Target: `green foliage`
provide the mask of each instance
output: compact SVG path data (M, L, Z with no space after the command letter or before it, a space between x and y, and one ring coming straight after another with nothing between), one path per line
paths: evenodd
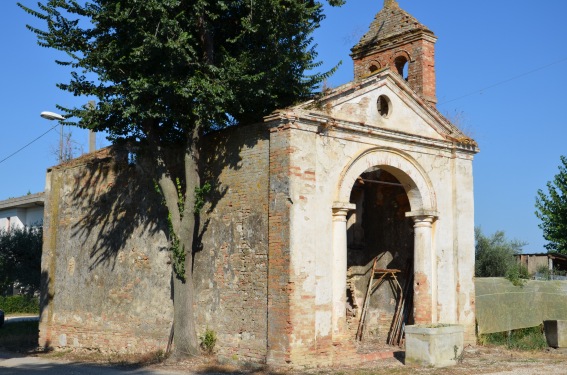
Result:
M509 349L522 350L528 351L544 349L547 345L542 324L540 326L514 330L507 332L500 332L480 335L479 340L478 339L480 345L492 345L505 346Z
M196 186L195 191L195 202L194 213L198 215L206 202L205 197L211 190L212 188L211 184L207 183L205 183L202 187L198 188Z
M559 173L555 176L553 180L547 183L547 194L541 189L538 190L535 205L537 210L535 214L541 221L540 227L543 231L544 238L549 242L545 246L548 251L567 255L567 157L560 156L561 164L559 167Z
M179 178L175 178L175 185L177 193L177 205L179 209L179 212L182 213L184 212L185 201L183 193L183 188L181 182Z
M498 231L490 236L485 236L478 226L475 230L475 276L480 277L505 277L510 273L519 275L525 272L519 268L513 255L521 253L523 247L526 243L516 240L508 240L503 231Z
M186 274L185 263L186 257L184 245L182 245L173 227L171 216L169 212L168 219L168 225L171 242L170 250L172 251L173 268L177 278L183 281L186 281ZM175 178L175 185L177 193L177 205L182 216L183 215L185 202L181 182L179 178Z
M311 34L324 18L321 1L256 0L252 1L178 1L147 0L138 2L51 0L37 3L37 10L18 3L25 12L45 22L45 28L27 27L37 35L38 45L62 51L62 59L55 62L72 70L69 82L57 84L59 88L78 96L97 97L97 103L90 102L79 108L56 107L65 113L66 124L107 132L113 142L136 142L140 153L151 159L149 165L158 182L167 179L178 189L178 205L167 204L172 231L180 227L186 208L183 203L188 194L196 194L197 202L191 209L197 212L202 208L205 191L195 179L188 181L184 173L192 167L178 168L180 158L167 153L176 149L185 150L185 163L199 164L199 153L195 152L199 137L209 131L232 125L259 120L274 110L307 99L332 72L304 75L319 65ZM177 233L173 238L173 248L182 251ZM342 5L344 0L327 0L332 5Z
M185 261L186 257L184 247L180 242L178 237L174 231L171 217L171 213L168 213L168 218L167 218L170 241L170 250L172 253L172 262L173 270L177 278L182 281L185 281ZM184 201L179 179L176 179L176 183L178 203L177 203L180 208L181 212L183 212ZM155 191L163 197L163 194L157 182L154 182Z
M199 337L200 342L200 346L203 351L208 354L212 354L217 340L216 333L212 330L208 328L207 328L204 333L200 336Z
M26 296L18 295L16 296L0 297L0 308L7 314L39 314L39 302L38 298Z
M174 270L176 277L182 281L186 280L185 260L186 258L185 250L184 246L180 242L178 237L173 229L171 218L171 213L168 216L168 224L170 239L170 250L172 253L173 270Z
M185 142L197 125L209 129L236 123L255 121L274 110L307 98L331 72L305 76L305 72L319 66L311 35L324 17L321 2L269 0L241 1L178 1L146 0L137 2L50 0L38 3L38 10L19 4L26 12L46 22L47 29L27 27L37 35L39 45L63 51L64 56L56 62L73 70L69 83L58 84L60 88L77 96L95 96L99 100L94 108L87 104L80 108L59 108L69 117L80 118L76 125L110 133L112 139L146 139L154 137L162 145L177 141ZM330 5L341 5L343 1L333 0Z
M23 228L11 228L9 231L5 230L0 230L0 290L5 290L14 283L18 283L28 294L32 294L40 289L41 269L42 241L43 233L42 227L27 227Z
M515 286L522 286L525 284L526 280L530 278L527 268L523 265L517 263L512 265L507 269L505 277Z

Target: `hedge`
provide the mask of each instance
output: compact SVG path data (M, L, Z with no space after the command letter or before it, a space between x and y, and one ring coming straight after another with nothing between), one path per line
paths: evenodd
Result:
M0 296L0 307L4 312L6 314L19 314L23 313L28 314L39 314L39 302L38 298L29 297L25 296L12 296L4 297Z

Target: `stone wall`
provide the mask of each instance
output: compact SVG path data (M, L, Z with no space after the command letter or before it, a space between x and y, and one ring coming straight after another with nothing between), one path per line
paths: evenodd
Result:
M108 148L54 168L47 173L44 254L42 261L44 284L40 342L42 346L90 348L113 352L146 352L166 348L172 322L171 269L165 223L166 213L152 181L147 179L138 167L127 163L127 152ZM221 357L256 363L265 363L267 344L267 296L269 135L266 125L260 124L224 130L205 139L203 149L205 182L211 183L213 189L201 214L199 233L200 242L194 260L194 279L196 290L197 335L209 328L218 335L217 352Z
M217 354L221 357L248 362L261 363L265 362L267 343L267 332L268 212L268 195L269 149L268 130L264 124L236 127L212 135L206 140L204 150L208 152L204 165L205 175L204 182L210 182L213 188L201 215L202 247L195 256L195 273L197 325L199 335L208 327L217 333Z
M45 194L44 243L42 262L42 274L43 280L41 300L40 345L47 347L82 348L112 352L139 353L166 349L172 322L173 307L170 291L171 274L170 257L162 219L166 217L152 181L147 179L137 167L128 164L127 155L107 148L53 168L48 172Z

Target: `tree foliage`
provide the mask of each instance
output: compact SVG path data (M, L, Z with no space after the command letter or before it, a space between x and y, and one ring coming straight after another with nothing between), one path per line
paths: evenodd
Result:
M479 227L475 227L475 276L480 277L503 277L508 276L512 273L516 272L518 267L514 255L521 253L523 247L526 243L516 240L508 240L503 231L498 231L490 236L484 235Z
M317 66L311 34L323 18L322 3L310 0L205 1L159 0L132 1L98 0L82 2L71 0L50 0L44 4L40 3L37 11L19 4L29 13L47 22L47 31L28 26L38 37L38 45L64 51L65 55L58 63L73 68L70 82L57 85L62 89L77 95L95 96L99 99L93 111L89 104L81 108L58 108L79 120L75 124L82 127L108 131L113 139L134 138L145 140L150 136L162 144L185 140L198 125L203 130L231 124L258 120L275 109L307 98L329 73L305 76L305 72Z
M59 88L75 95L98 99L97 103L76 108L56 107L65 113L66 124L108 132L110 141L136 143L140 161L158 184L168 210L172 236L178 243L177 248L184 252L185 272L192 272L192 244L200 198L194 195L203 188L200 178L200 139L206 133L226 126L257 121L274 110L307 99L332 72L305 75L319 65L311 35L324 17L322 3L315 0L268 0L238 1L216 0L49 0L38 4L36 10L18 3L26 12L45 22L45 29L28 26L36 35L40 46L60 50L64 55L57 63L72 69L70 81L58 84ZM195 354L198 348L193 322L193 297L192 274L173 279L175 351ZM332 5L341 5L344 0L326 0ZM180 150L181 155L172 154L171 150Z
M43 232L42 227L27 227L23 228L11 228L10 230L0 229L0 290L5 290L16 282L27 294L32 294L40 289L41 269L42 241Z
M567 255L567 157L561 156L561 164L559 167L559 173L555 176L553 180L547 183L547 195L543 190L539 189L537 193L536 202L536 215L541 221L540 227L543 231L544 238L549 242L545 246L548 251L555 252Z

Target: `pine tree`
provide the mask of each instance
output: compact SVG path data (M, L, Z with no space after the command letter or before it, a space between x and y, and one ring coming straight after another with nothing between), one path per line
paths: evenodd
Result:
M50 0L38 3L37 10L18 4L24 11L46 22L46 29L27 27L37 35L39 45L64 52L67 58L56 63L72 68L70 81L57 86L77 96L97 97L96 107L66 108L58 106L69 120L66 124L107 132L112 142L136 142L145 157L150 157L151 172L163 195L169 214L172 238L181 251L182 267L178 267L174 285L174 315L175 348L178 353L197 354L198 348L193 317L192 250L197 194L201 186L199 166L200 157L199 140L206 133L215 129L259 120L272 111L306 99L331 72L306 76L306 72L318 66L311 34L319 25L324 16L321 2L313 0L134 0L128 1L106 0ZM170 158L165 151L180 148L182 157ZM341 5L344 0L327 0L332 5ZM176 168L179 159L184 160L184 168Z
M561 156L560 158L562 165L559 166L559 173L555 176L553 180L547 183L547 194L541 189L538 190L536 200L536 216L542 221L539 226L543 231L544 238L549 242L545 246L548 251L567 255L567 157Z

